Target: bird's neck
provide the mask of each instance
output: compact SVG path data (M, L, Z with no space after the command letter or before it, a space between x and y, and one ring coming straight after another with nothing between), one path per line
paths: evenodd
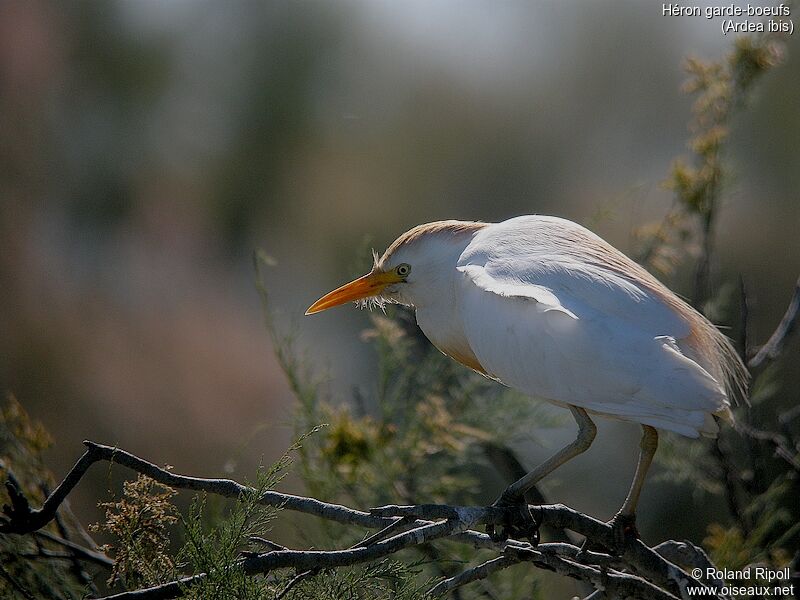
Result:
M435 256L437 261L425 263L420 276L420 283L413 291L412 303L416 311L417 322L426 336L439 350L471 368L483 372L466 339L460 311L457 311L459 283L464 276L457 269L458 260L473 238L473 231L467 234L435 240L436 248L427 247L425 254L428 257Z
M432 302L416 309L416 319L420 328L435 347L448 356L472 369L487 375L487 373L476 357L466 337L460 311L456 309L456 299L452 286L449 290L441 289L440 301Z

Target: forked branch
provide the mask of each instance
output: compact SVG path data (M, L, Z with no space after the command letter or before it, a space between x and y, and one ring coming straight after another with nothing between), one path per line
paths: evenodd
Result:
M671 600L687 597L686 586L703 585L675 563L692 564L698 557L688 550L689 561L676 550L676 541L652 549L637 539L616 540L613 529L607 524L563 505L531 506L539 524L569 530L587 539L584 548L562 542L544 543L535 547L527 542L511 539L499 544L472 528L483 525L501 524L509 519L505 508L439 505L386 506L365 511L306 497L267 491L258 498L260 504L308 514L339 523L378 531L351 548L344 550L292 550L265 540L266 551L244 553L235 567L252 576L290 568L300 572L329 569L371 562L411 547L446 539L497 552L495 557L437 584L430 592L434 595L443 595L461 586L487 577L494 571L525 563L585 582L616 597ZM32 509L13 479L6 482L12 504L5 507L0 527L1 533L23 535L36 532L55 518L59 507L93 464L101 461L120 464L171 488L204 492L228 498L237 498L255 490L230 479L201 478L176 474L121 449L86 441L86 451L39 509ZM209 573L198 573L161 585L106 597L121 600L178 598L208 577ZM593 551L586 548L610 548L614 551Z

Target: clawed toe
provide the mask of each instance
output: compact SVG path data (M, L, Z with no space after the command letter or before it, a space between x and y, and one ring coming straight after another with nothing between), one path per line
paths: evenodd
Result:
M486 532L494 542L501 542L511 538L516 539L526 539L534 546L539 544L539 531L540 523L534 516L524 499L512 500L501 497L490 506L503 509L503 516L499 528L493 522L487 525Z

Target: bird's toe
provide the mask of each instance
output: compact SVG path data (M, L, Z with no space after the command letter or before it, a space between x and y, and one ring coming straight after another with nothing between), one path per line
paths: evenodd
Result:
M487 525L486 532L494 542L501 542L511 538L520 540L525 539L535 546L539 543L539 532L540 522L535 517L528 504L522 499L510 501L502 496L490 506L503 510L500 524L491 523Z

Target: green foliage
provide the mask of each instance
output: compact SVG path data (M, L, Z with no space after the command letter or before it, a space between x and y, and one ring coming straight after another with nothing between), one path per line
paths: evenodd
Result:
M382 560L360 567L324 571L314 576L302 579L286 598L293 600L362 600L368 598L374 600L425 600L429 598L427 591L433 585L432 581L417 578L421 570L414 565L408 565L396 560Z
M258 599L275 592L274 582L264 577L249 577L241 569L239 560L244 552L260 550L254 546L253 536L263 536L269 532L271 523L278 513L278 509L260 504L259 500L264 492L274 488L291 462L287 454L271 467L259 469L250 491L241 495L234 503L215 518L212 511L207 510L207 498L203 496L196 497L190 508L188 515L183 521L186 542L178 556L190 573L207 573L207 577L199 584L189 589L187 597L201 599Z
M786 567L792 558L789 549L795 547L800 536L800 523L791 509L786 506L785 500L788 494L793 492L791 483L783 478L769 486L765 492L755 497L745 509L752 520L753 526L748 532L738 525L725 526L715 523L708 527L708 537L703 541L716 564L733 569L739 569L755 563L764 563L776 569Z

